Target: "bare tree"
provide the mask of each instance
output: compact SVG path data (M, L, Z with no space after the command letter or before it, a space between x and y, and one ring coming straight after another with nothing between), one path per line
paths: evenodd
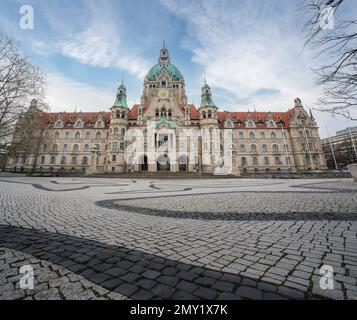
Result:
M324 90L324 94L318 101L318 110L341 115L352 120L357 120L356 112L357 110L357 19L353 19L341 18L338 14L342 6L351 0L305 0L304 5L305 20L304 29L306 40L306 45L318 51L317 57L320 61L324 61L315 71L317 75L317 84L323 86ZM330 19L333 19L334 26L331 29Z
M36 171L37 167L37 160L44 145L50 145L52 137L48 133L48 125L44 122L42 109L48 109L48 106L37 102L37 100L33 99L27 111L20 115L14 129L14 134L12 138L12 143L7 147L9 156L17 161L17 163L25 164L27 162L27 167L31 164L31 171Z
M9 38L0 35L0 154L7 153L10 147L14 149L15 145L24 145L19 136L19 122L24 114L31 99L36 97L39 98L43 97L44 91L44 76L37 66L33 65L26 56L21 53L17 45ZM13 139L16 135L18 139Z

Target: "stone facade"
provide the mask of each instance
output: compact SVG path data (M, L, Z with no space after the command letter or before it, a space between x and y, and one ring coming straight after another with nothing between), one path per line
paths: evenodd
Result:
M171 64L168 49L164 46L161 50L158 64L151 68L144 80L144 88L140 105L135 105L129 108L126 101L127 92L123 83L119 86L116 100L109 112L87 113L49 113L38 111L38 115L43 119L45 140L38 155L29 160L19 157L8 159L7 170L25 170L33 167L33 161L37 161L36 168L43 171L80 170L89 173L144 171L182 171L208 173L259 174L265 173L294 172L312 170L326 170L326 163L317 125L312 115L307 113L299 98L295 99L295 106L286 112L221 112L213 101L211 89L205 81L201 94L202 98L199 108L187 103L184 78L178 69Z

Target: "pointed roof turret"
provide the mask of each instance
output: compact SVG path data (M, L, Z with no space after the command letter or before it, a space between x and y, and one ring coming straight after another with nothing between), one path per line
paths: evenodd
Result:
M204 76L204 85L202 86L201 93L201 103L200 108L207 107L216 107L214 103L212 98L212 94L210 86L207 84L205 74Z
M122 82L118 89L117 95L113 107L120 107L129 109L128 108L126 91L126 88L122 79Z

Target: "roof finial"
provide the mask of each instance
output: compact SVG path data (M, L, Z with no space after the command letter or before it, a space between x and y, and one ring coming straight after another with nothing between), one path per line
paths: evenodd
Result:
M124 85L124 72L122 72L122 78L121 85Z
M206 73L204 69L203 71L204 83L206 86L207 84L206 77Z

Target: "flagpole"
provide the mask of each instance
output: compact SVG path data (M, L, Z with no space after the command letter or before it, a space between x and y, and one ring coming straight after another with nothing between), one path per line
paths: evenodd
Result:
M328 136L329 141L332 154L336 170L338 170L338 167L335 156L332 143L330 137L329 131L327 125L326 128Z

